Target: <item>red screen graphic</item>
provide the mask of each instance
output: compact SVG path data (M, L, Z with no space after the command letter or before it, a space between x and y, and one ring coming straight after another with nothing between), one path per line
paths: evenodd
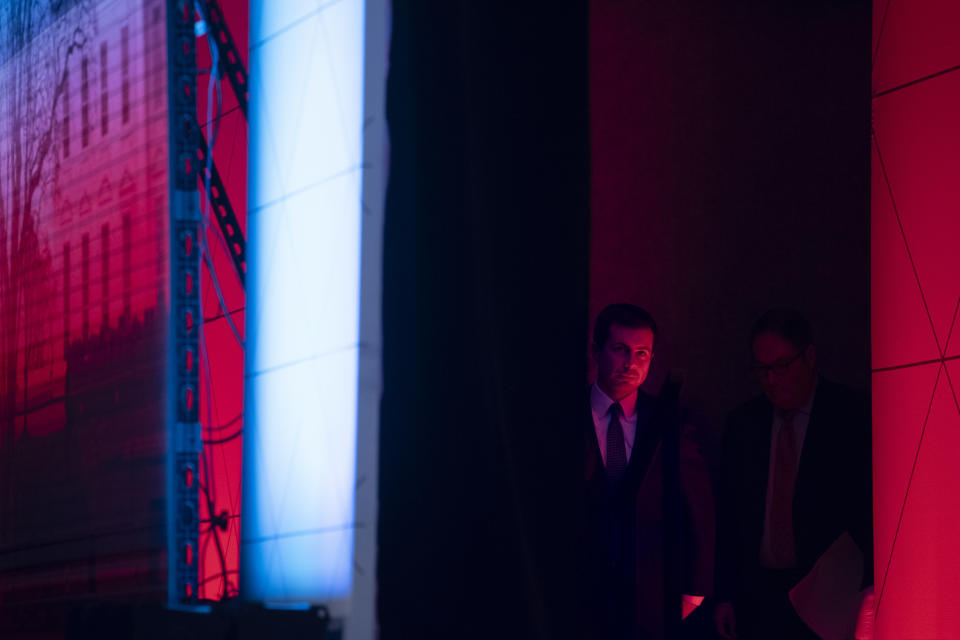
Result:
M165 521L167 437L165 403L169 332L168 140L166 18L162 0L133 3L72 1L51 8L35 2L16 2L3 12L2 120L2 241L2 365L0 405L0 603L11 604L94 593L163 599L166 586ZM204 445L200 463L199 599L222 599L236 595L240 529L243 355L242 341L245 295L229 249L203 196L206 184L198 184L208 224L200 284L204 315L200 357L200 412ZM212 155L237 218L240 233L245 235L246 167L246 118L227 78L220 79L221 106L207 111L207 89L212 79L208 36L198 35L197 119L212 145ZM246 64L246 3L225 3L219 20L232 32L241 63Z
M166 597L165 509L165 411L168 297L168 135L164 1L160 0L44 3L15 0L0 7L2 59L0 70L0 430L0 604L5 610L19 603L96 594L158 599Z
M202 203L209 219L206 244L213 272L205 260L201 270L201 295L204 319L201 355L199 409L203 438L200 471L199 594L200 599L219 600L237 595L240 535L243 369L244 351L233 329L244 339L245 293L230 254L230 248L202 197ZM197 40L197 118L208 141L214 135L212 156L239 224L241 234L246 237L247 120L231 84L225 76L219 79L221 101L217 109L217 88L214 82L211 109L207 109L210 84L214 79L211 73L211 44L205 36ZM241 63L246 69L248 49L247 2L221 2L222 20L231 34ZM229 49L223 41L216 44L220 57L227 58ZM198 186L204 194L207 186L202 182ZM231 329L227 314L234 325Z

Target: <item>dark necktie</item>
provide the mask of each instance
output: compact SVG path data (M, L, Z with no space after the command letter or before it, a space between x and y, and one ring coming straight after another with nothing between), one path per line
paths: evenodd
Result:
M790 568L796 564L792 514L792 509L798 460L793 412L783 412L776 448L770 523L771 549L776 568Z
M610 418L608 426L606 442L606 472L608 480L613 484L618 484L627 466L627 460L625 442L620 417L622 413L622 407L617 403L612 403L609 412Z

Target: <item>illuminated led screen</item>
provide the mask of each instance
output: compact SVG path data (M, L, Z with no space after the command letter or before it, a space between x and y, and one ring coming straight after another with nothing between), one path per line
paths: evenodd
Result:
M168 145L165 8L163 0L6 2L0 6L0 396L0 604L10 606L38 600L121 593L160 600L166 597L165 498L165 398L168 298Z
M364 40L364 3L360 0L320 3L302 1L276 2L261 0L250 3L250 56L251 96L249 120L248 301L245 377L244 478L241 566L241 592L246 599L282 603L333 601L351 594L354 544L359 336Z

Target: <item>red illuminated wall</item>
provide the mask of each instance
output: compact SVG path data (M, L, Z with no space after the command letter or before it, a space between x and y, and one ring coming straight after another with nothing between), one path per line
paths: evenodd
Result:
M956 326L960 307L960 106L960 37L960 6L956 2L925 0L912 2L875 2L873 28L872 244L871 248L876 592L878 596L877 637L882 640L910 638L960 638L960 543L960 464L960 407L958 400L960 341Z
M748 370L750 326L760 313L774 305L796 306L807 312L816 330L819 361L827 377L863 388L869 383L869 186L868 157L870 4L858 1L806 0L799 2L635 2L591 0L590 9L591 232L590 285L591 320L605 304L625 300L645 306L661 324L651 381L673 368L684 376L686 400L702 410L716 433L727 410L760 391Z
M23 603L119 593L160 600L166 589L165 508L165 407L168 295L168 151L165 4L163 0L44 3L16 0L0 6L0 244L0 589L0 622L8 622Z

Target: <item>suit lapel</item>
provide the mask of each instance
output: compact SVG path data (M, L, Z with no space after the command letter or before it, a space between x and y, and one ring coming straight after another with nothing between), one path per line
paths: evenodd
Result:
M643 480L661 441L664 421L656 412L657 406L656 399L638 390L637 394L636 408L637 422L635 439L633 448L626 472L624 484L628 486L638 486Z
M661 441L664 419L656 414L657 404L656 399L639 390L636 403L637 422L635 440L622 483L622 487L636 487L642 482ZM590 402L588 388L584 426L584 445L586 454L584 474L588 482L606 484L606 479L600 447L596 434Z
M794 523L798 521L797 512L807 505L807 494L817 489L811 485L813 477L810 473L811 469L815 470L823 462L821 453L823 449L820 442L822 436L830 430L823 425L829 420L830 411L823 408L831 403L830 388L821 378L818 384L798 462L797 475L794 494ZM802 514L799 519L803 520Z
M752 510L747 516L749 524L749 530L753 532L757 543L755 548L759 548L759 542L762 537L766 507L766 499L768 488L770 456L770 450L772 437L773 407L769 402L764 402L758 410L753 422L753 428L757 430L749 440L756 447L747 459L750 468L745 470L747 477L746 487L752 494L745 504L752 505Z

